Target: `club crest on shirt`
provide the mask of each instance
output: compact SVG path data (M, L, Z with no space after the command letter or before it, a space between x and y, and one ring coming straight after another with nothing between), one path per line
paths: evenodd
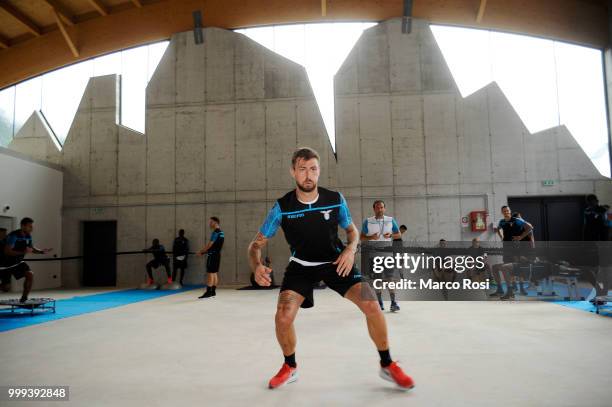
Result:
M330 212L331 214L332 210L327 210L325 211L321 211L319 212L323 214L325 220L329 220L330 218Z

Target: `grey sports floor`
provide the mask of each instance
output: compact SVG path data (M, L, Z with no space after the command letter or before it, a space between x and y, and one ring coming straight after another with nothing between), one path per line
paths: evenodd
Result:
M298 336L297 358L300 377L297 382L273 391L266 389L267 380L280 368L282 357L275 339L273 320L277 291L252 291L218 290L218 297L208 300L195 300L200 291L191 291L112 309L0 333L0 385L46 384L70 386L70 402L51 404L55 406L292 406L492 406L612 406L612 319L544 302L401 302L401 313L387 314L392 354L415 380L416 388L407 393L399 391L378 377L378 355L368 336L364 319L355 306L328 289L315 291L315 308L300 311L296 325ZM34 294L59 298L93 292L73 291L48 291ZM0 402L4 405L43 406L42 402Z

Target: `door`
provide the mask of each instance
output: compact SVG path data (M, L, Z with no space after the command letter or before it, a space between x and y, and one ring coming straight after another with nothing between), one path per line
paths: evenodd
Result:
M582 235L584 211L583 199L578 200L553 200L546 203L547 222L548 232L550 237L549 240L560 241L582 241Z
M84 286L116 286L116 254L117 244L116 221L85 221L83 224L83 268L82 273Z

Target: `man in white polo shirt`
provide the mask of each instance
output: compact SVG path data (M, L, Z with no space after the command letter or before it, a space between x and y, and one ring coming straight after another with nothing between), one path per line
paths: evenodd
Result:
M385 215L386 206L384 201L378 200L373 203L374 216L366 218L363 222L360 241L381 241L390 242L396 239L401 239L401 234L397 223L394 218ZM395 290L388 289L391 299L391 304L390 311L395 312L401 310L395 299ZM375 290L381 310L384 310L384 305L382 299L382 290ZM386 279L393 279L394 269L385 275Z

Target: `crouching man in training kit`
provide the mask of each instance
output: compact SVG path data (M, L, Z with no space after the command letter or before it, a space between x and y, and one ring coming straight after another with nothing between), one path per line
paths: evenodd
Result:
M147 283L150 285L154 284L154 281L152 273L152 269L156 269L161 266L165 268L167 279L168 284L172 283L172 280L169 263L169 259L165 251L165 247L161 245L158 239L153 239L152 246L144 251L152 253L154 258L146 264L146 269L148 277Z
M261 251L280 226L291 249L291 256L285 272L279 296L275 319L276 335L284 357L284 363L276 375L269 380L269 388L273 389L297 380L297 365L295 355L297 338L293 323L300 307L309 308L314 306L313 285L323 280L327 286L355 304L365 315L370 336L378 351L380 358L380 374L383 379L393 382L402 389L411 389L414 385L412 379L404 373L398 364L391 359L385 318L369 286L362 279L359 270L353 265L359 239L359 233L352 221L346 201L341 193L321 188L317 184L320 173L320 162L318 153L309 148L300 148L293 153L290 172L296 183L296 188L277 200L248 249L249 261L258 285L269 286L271 269L262 264ZM338 237L338 225L347 232L348 242L346 248Z

